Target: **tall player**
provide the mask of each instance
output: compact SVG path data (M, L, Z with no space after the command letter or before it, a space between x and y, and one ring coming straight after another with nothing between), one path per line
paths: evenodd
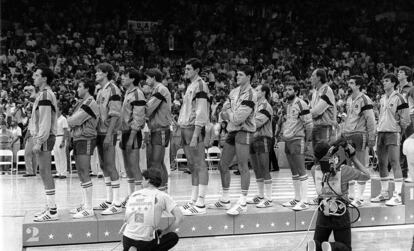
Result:
M57 109L57 100L50 86L54 78L54 74L50 69L45 66L40 66L33 74L34 85L39 89L39 92L34 103L32 113L32 120L34 128L33 141L34 142L33 151L37 156L37 160L39 167L40 174L45 189L47 204L47 206L45 210L35 215L34 221L41 222L58 220L57 207L55 201L55 185L51 171L51 152L54 146L57 129L57 117L56 113Z
M122 212L122 208L119 194L120 186L119 175L115 165L115 146L117 139L117 133L119 126L121 111L121 93L119 89L116 85L113 79L115 75L112 65L105 63L101 63L96 68L96 81L101 87L97 96L97 102L99 109L99 119L97 129L98 133L97 138L97 145L99 158L104 176L104 180L106 188L106 201L94 208L97 210L104 210L101 214L106 215L116 214Z
M203 81L199 75L202 65L199 59L192 58L187 61L185 67L185 73L184 77L191 82L187 89L183 99L183 104L181 108L178 123L181 129L182 142L189 162L193 164L191 169L192 183L191 202L183 207L183 214L186 215L206 214L205 198L208 182L208 170L205 161L204 141L205 133L205 128L209 120L209 115L208 98L209 92L207 84Z
M250 143L253 141L253 135L256 130L255 115L255 105L257 101L256 93L250 84L254 74L254 70L252 66L244 65L237 72L236 78L238 87L232 90L229 95L229 99L223 106L221 114L222 119L228 121L227 129L229 132L224 146L220 163L220 170L222 186L222 196L216 203L209 205L209 208L222 209L227 209L227 214L232 215L238 215L242 212L247 212L247 198L250 182L250 174L248 164ZM237 158L237 162L241 177L241 194L239 200L231 207L229 196L230 182L230 174L229 167L235 155Z
M383 78L383 84L385 93L380 101L380 112L378 124L378 131L377 148L378 160L381 182L381 191L379 195L371 199L371 202L379 202L386 201L385 204L389 206L402 205L401 196L403 178L400 163L400 138L402 133L410 123L410 121L408 105L403 96L396 91L395 88L398 84L398 78L393 74L386 74ZM394 173L395 189L392 198L389 197L388 190L389 185L388 170L388 163L390 163Z
M305 166L305 149L306 143L310 141L313 126L312 119L307 103L298 97L300 93L300 87L294 82L290 82L286 84L286 97L288 102L286 114L286 119L283 125L282 137L285 141L285 152L291 170L295 196L295 198L290 201L281 204L286 207L292 207L293 210L300 211L309 208L307 203L308 183L308 177Z
M91 80L82 80L78 85L77 91L78 95L81 99L76 106L72 115L68 119L68 124L71 130L76 167L81 184L81 188L83 201L80 207L71 210L70 213L73 214L73 218L77 219L89 217L94 217L94 212L92 206L92 195L93 185L89 173L91 166L91 157L95 151L97 133L96 128L98 123L99 109L93 95L95 91L95 82Z
M258 187L258 194L246 202L249 204L256 204L256 207L260 208L264 208L273 206L272 199L272 180L269 168L269 151L273 148L272 139L272 118L273 110L268 101L271 92L269 86L265 85L260 85L256 87L257 99L257 112L255 116L256 130L253 141L250 146L250 157L255 174L256 180Z
M146 82L151 89L152 89L150 98L148 99L147 106L146 115L148 119L148 124L150 131L150 141L152 149L151 158L151 167L160 170L162 178L161 190L167 190L168 174L164 162L165 148L168 146L170 138L170 126L172 117L171 112L171 95L167 87L162 84L163 75L161 71L155 68L149 69L144 73L146 77Z
M143 78L142 74L134 68L131 68L126 70L124 74L121 76L122 84L126 91L122 108L121 123L122 136L121 138L120 147L122 151L125 169L127 175L128 189L128 196L130 196L134 191L142 188L142 177L139 165L139 160L140 158L139 153L142 143L142 135L141 131L145 125L145 115L146 101L143 93L139 88L139 83Z
M359 90L364 84L364 79L360 76L351 76L348 81L348 85L351 91L351 94L347 100L347 116L344 124L343 135L348 141L352 142L356 152L356 157L363 166L366 167L368 163L366 163L367 157L367 146L370 148L374 147L375 143L376 123L371 99ZM363 194L365 190L366 180L362 180L358 181L351 181L349 185L349 197L353 199L352 203L355 207L359 207L363 205Z

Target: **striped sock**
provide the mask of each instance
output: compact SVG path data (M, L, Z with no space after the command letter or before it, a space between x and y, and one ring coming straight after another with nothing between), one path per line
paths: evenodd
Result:
M111 185L113 193L113 202L112 204L116 206L120 206L121 204L119 193L120 189L120 181L118 180L114 181L111 181Z
M47 189L49 190L45 190L46 198L48 207L50 208L48 209L56 208L55 197L55 189Z
M113 198L113 193L111 184L111 180L110 177L104 177L104 179L106 190L106 200L107 202L111 202L112 204Z
M229 197L229 188L224 188L223 186L222 191L222 196L221 200L224 202L229 202L230 198Z
M258 178L260 179L256 179L256 182L258 186L258 194L260 198L263 198L264 196L264 179L262 178Z
M92 209L92 193L93 185L92 181L90 181L81 184L83 192L85 195L85 200L84 207L89 210Z
M127 179L128 187L128 195L130 195L134 192L135 188L135 179L133 178L129 178Z
M299 177L300 191L300 198L302 202L307 203L308 197L307 198L308 186L308 175L306 174L304 175Z
M135 191L137 191L141 189L142 189L142 180L136 180L135 183Z
M267 199L271 201L272 199L272 179L268 179L270 180L264 180L264 186L266 200Z

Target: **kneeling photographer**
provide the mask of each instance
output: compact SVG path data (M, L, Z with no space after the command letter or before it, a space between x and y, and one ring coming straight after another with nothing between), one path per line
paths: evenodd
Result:
M179 237L174 231L179 225L183 217L181 211L171 197L163 191L158 190L161 184L161 173L155 169L144 170L142 174L144 179L142 184L144 188L131 194L126 205L125 222L121 229L123 233L123 250L128 251L133 246L132 250L147 251L162 251L171 249L177 244ZM163 212L171 213L175 218L173 223L163 230L159 229L160 220Z
M327 142L321 142L315 145L314 154L316 163L312 171L315 172L315 184L319 202L318 212L315 231L313 240L308 242L307 251L321 250L326 251L336 250L343 251L352 250L351 243L351 221L348 207L350 203L348 199L348 182L352 180L358 180L365 181L370 179L370 175L368 169L361 164L355 156L355 149L342 138L330 146ZM339 161L339 154L343 150L347 158L351 159L355 167L354 168ZM335 242L328 242L332 230L334 235Z

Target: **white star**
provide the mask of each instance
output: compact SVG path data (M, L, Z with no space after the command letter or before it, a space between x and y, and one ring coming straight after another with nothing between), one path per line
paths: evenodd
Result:
M275 226L275 223L273 222L272 221L270 225L273 227Z
M259 228L260 226L260 224L258 222L256 225L256 228Z
M358 222L361 222L362 220L362 218L360 218L359 217Z
M212 226L210 225L208 226L208 230L212 231L210 230L212 230Z
M197 229L193 226L192 229L193 232Z
M303 221L301 221L301 225L305 225L305 222Z
M176 227L175 232L179 232L179 228L177 228Z
M242 225L241 223L240 228L243 229L244 227L243 223Z
M48 237L50 238L48 239L54 239L54 235L52 234L51 233Z
M228 227L227 225L226 225L224 225L224 229L226 229L227 231Z
M414 215L410 215L411 220L413 217L414 219Z
M111 233L107 231L105 232L104 233L105 236L109 236L110 234Z
M389 218L386 216L384 216L384 220L387 220Z
M286 222L286 225L289 226L290 224L290 222Z
M374 221L375 219L375 217L371 217L371 221Z
M67 237L69 238L67 239L72 239L72 235L73 237L72 233L68 233Z
M397 216L397 219L401 219L401 216Z
M86 235L89 239L91 237L91 233L89 232L87 232Z

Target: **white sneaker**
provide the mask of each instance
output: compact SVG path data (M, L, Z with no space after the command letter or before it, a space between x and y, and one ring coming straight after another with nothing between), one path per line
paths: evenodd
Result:
M59 213L52 214L51 215L50 210L46 210L43 214L39 216L34 219L35 222L40 222L55 221L59 219L58 214Z
M308 240L307 247L306 251L316 251L316 244L314 240L310 240L309 242Z
M240 213L247 212L247 205L241 205L238 201L235 205L228 210L227 209L227 214L235 216L239 215Z
M218 209L227 210L231 208L231 204L230 201L226 202L224 202L220 200L218 200L218 201L212 204L208 204L207 207L207 208L212 209Z
M322 251L332 251L332 248L330 243L325 241L326 242L323 242L321 246L322 246Z
M247 200L246 203L249 204L258 204L265 198L263 197L258 196L260 195L255 195L254 197Z
M357 199L359 200L354 200L351 202L351 206L352 205L355 207L363 207L361 206L365 205L365 201L361 199Z
M188 202L185 204L181 206L180 205L180 209L183 210L181 211L186 210L194 206L195 202L191 201L189 202Z
M258 208L264 208L271 207L273 206L273 202L272 201L267 199L264 199L260 201L256 206Z
M122 213L123 209L122 211L122 206L117 206L111 205L110 207L104 210L101 214L104 215L110 215Z
M282 204L282 206L287 207L294 207L299 201L300 200L293 199L289 201Z
M319 199L320 198L316 197L312 199L310 200L309 200L308 204L311 205L319 205Z
M292 210L296 211L300 211L304 210L309 209L309 205L308 205L305 203L301 201L297 203L292 209Z
M96 207L92 208L95 210L105 210L109 208L110 206L111 208L111 203L110 203L106 201L103 202Z
M38 212L34 214L34 216L35 218L40 216L44 214L45 212L49 210L48 206L45 206L45 208Z
M95 211L91 210L84 209L75 214L73 216L74 219L78 219L92 217L94 216L94 212Z
M81 205L79 207L72 209L71 209L69 213L72 214L76 214L84 210L84 206L82 205Z
M397 195L394 195L393 197L385 202L385 205L389 206L393 206L402 205L402 203L401 196Z
M206 214L206 209L205 205L204 207L199 207L195 205L189 208L182 211L183 215L187 216L191 216L196 215Z
M380 193L379 195L373 198L371 198L371 202L378 203L389 200L389 195L384 193Z
M126 208L126 205L128 201L129 197L128 195L124 200L124 201L121 202L121 204L122 208Z

